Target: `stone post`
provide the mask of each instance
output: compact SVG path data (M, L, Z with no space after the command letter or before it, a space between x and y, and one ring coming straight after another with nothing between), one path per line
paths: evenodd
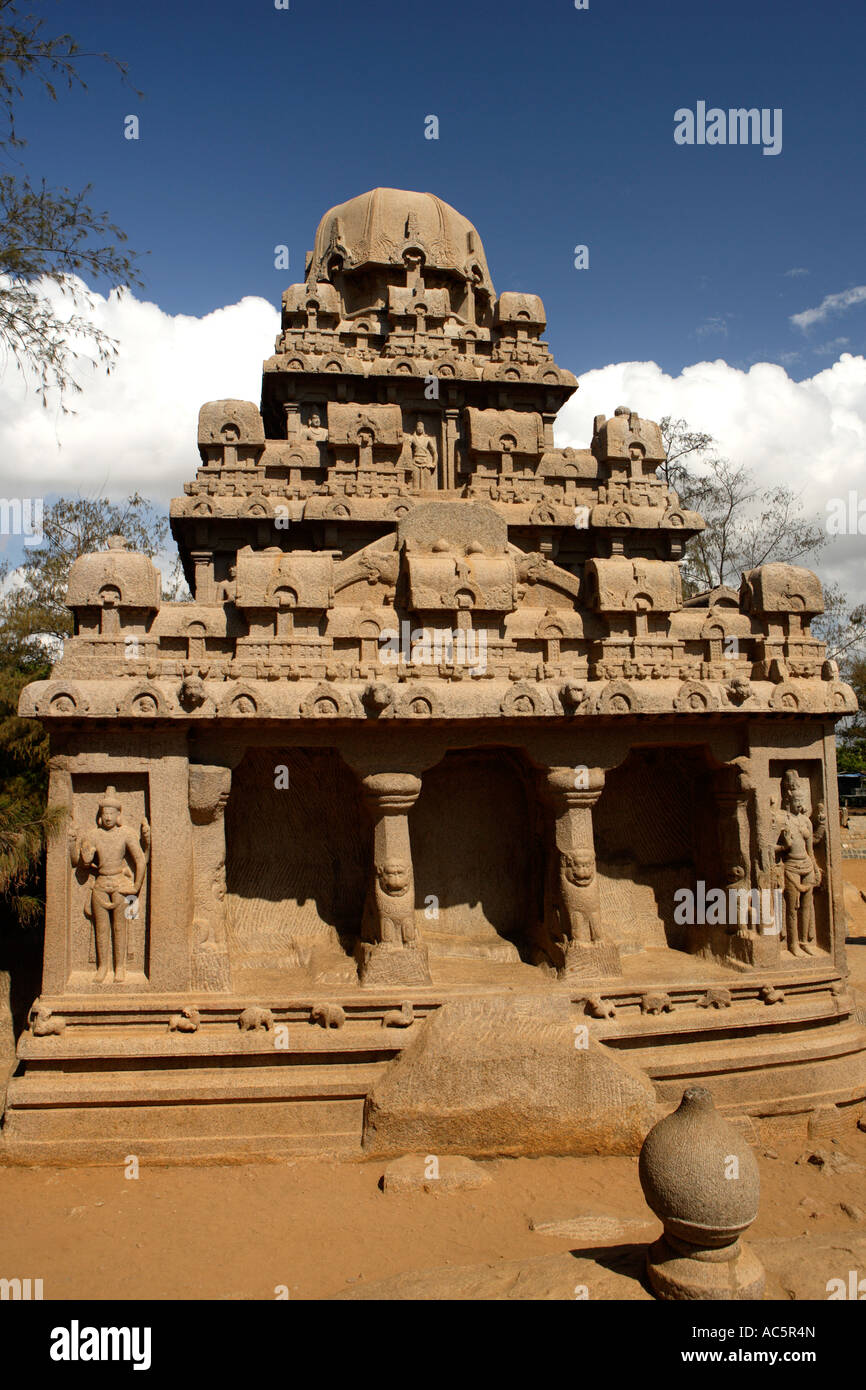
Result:
M194 597L196 602L200 604L211 604L214 600L213 557L212 552L207 550L192 550L191 555L194 565Z
M425 984L430 982L426 949L418 943L415 922L415 889L408 821L408 814L421 789L421 779L413 774L388 772L368 775L362 778L365 798L373 817L373 857L372 876L364 908L361 941L358 948L359 974L364 985Z
M231 786L231 769L223 766L191 763L189 767L189 806L193 829L194 918L191 958L193 988L202 991L227 991L230 987L230 966L226 937L225 910L226 878L225 868L226 850L224 813Z
M759 804L747 760L738 758L715 774L716 801L719 811L719 838L727 897L728 955L751 966L770 966L778 963L780 923L776 921L777 909L773 870L774 850L771 846L768 854L762 842L767 833L763 821L763 807ZM758 849L753 877L751 862L750 802L756 817Z
M445 424L445 436L443 476L443 486L446 490L458 487L457 476L457 442L459 434L459 409L451 407L447 407L444 412Z
M601 768L577 767L551 767L546 773L546 792L554 814L552 843L549 847L549 864L545 916L548 925L547 938L553 949L554 963L562 977L621 975L619 953L615 944L602 939L600 899L597 876L591 811L603 791L605 773Z

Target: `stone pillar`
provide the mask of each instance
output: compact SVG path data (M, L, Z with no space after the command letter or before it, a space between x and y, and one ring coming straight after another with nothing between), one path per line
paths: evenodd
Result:
M364 985L426 984L430 982L426 949L418 943L415 922L415 889L408 821L408 814L421 789L421 779L411 773L373 773L363 777L364 795L373 817L373 867L363 914L362 937L357 953L361 980Z
M554 814L552 842L549 846L549 866L545 908L548 948L560 975L567 977L621 975L619 952L615 944L602 939L600 900L597 876L591 811L603 791L605 773L601 768L578 767L551 767L546 774L546 793Z
M719 770L715 776L716 801L719 809L719 838L725 889L727 896L727 955L751 966L771 966L779 962L781 923L776 920L778 906L774 889L775 839L762 843L773 833L765 828L763 811L745 759L738 759ZM750 803L756 818L756 836L759 846L753 879L751 859Z
M226 881L225 866L226 850L224 813L231 786L231 769L223 766L191 763L189 767L189 806L193 829L194 918L191 957L193 989L203 991L228 991L231 985L229 960L226 937L225 908Z
M48 805L54 809L67 811L66 819L62 833L49 838L46 853L46 901L42 988L42 995L64 993L72 968L71 919L71 893L72 871L67 835L74 822L74 799L72 778L67 757L55 755L51 757Z
M445 438L443 476L443 487L447 490L454 489L458 486L457 477L457 441L459 433L459 412L457 408L447 407L444 412L445 424Z
M214 602L213 556L211 551L195 550L190 553L194 564L194 597L196 602L200 604L209 604Z

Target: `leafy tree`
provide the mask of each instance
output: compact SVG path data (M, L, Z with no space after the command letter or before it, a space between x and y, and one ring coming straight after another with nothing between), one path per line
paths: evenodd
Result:
M19 135L15 120L16 104L27 86L37 85L56 101L59 88L87 88L81 73L81 61L91 57L112 64L125 80L128 67L105 53L86 53L69 34L46 37L43 19L21 12L16 0L0 0L0 347L21 372L35 381L44 405L52 388L58 390L61 410L66 411L65 397L81 388L73 373L82 358L109 371L117 355L117 343L92 322L93 297L80 275L118 289L141 283L135 268L136 257L126 249L126 234L89 203L90 185L81 190L48 187L44 180L32 181L17 155L26 143ZM62 302L59 306L45 291L50 284L59 289Z
M0 642L7 652L13 647L18 652L46 646L46 639L59 640L72 633L71 616L64 603L71 563L81 554L106 549L111 535L122 535L130 547L153 558L163 549L168 533L168 520L145 499L135 492L123 504L115 504L105 499L62 498L45 508L42 523L43 540L40 545L29 548L16 574L20 587L12 588L0 605Z
M712 435L690 429L686 421L667 416L660 423L666 456L659 473L678 495L682 505L703 515L707 527L689 542L682 569L685 588L691 594L727 583L737 588L742 572L770 561L796 562L816 553L828 542L826 532L819 520L804 516L800 498L787 486L762 487L747 467L717 455Z
M747 468L717 455L712 435L691 429L685 420L666 417L660 422L666 454L659 473L678 494L683 505L702 514L707 528L689 543L683 565L684 590L691 595L725 582L737 588L741 572L771 561L797 562L817 554L829 540L825 528L818 519L805 517L795 492L784 486L761 488ZM858 698L859 712L837 724L837 760L840 771L866 772L866 604L852 608L838 585L824 585L825 612L812 623L813 634L826 644L828 657L838 662L842 678L851 684Z
M20 719L17 714L18 696L28 680L44 678L48 673L48 664L44 656L39 660L10 660L5 652L0 662L0 918L5 917L21 925L32 925L41 913L41 852L47 837L54 831L57 817L45 808L48 771L48 738L45 730L39 722Z

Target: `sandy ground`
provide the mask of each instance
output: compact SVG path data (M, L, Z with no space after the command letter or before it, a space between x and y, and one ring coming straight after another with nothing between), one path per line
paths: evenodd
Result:
M479 1190L449 1194L389 1193L380 1188L383 1164L294 1158L283 1164L240 1166L142 1167L138 1180L125 1177L123 1168L0 1168L0 1277L43 1278L45 1299L273 1299L282 1285L292 1299L377 1295L374 1285L387 1280L382 1296L567 1298L571 1282L585 1280L592 1298L648 1298L641 1280L642 1247L659 1231L642 1198L635 1158L502 1160L483 1165L493 1181ZM826 1299L826 1280L866 1263L866 1133L854 1132L842 1142L820 1141L759 1152L762 1188L760 1215L749 1236L768 1268L768 1297ZM866 998L866 886L866 860L845 860L852 974ZM606 1215L621 1223L598 1237L565 1227L557 1234L543 1234L531 1226ZM801 1159L814 1147L835 1155L833 1174Z

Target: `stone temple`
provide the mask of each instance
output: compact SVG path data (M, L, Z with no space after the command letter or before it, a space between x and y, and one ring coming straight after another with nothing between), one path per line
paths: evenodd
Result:
M332 209L320 222L303 283L285 290L276 353L264 362L261 404L221 399L200 409L198 471L170 512L193 602L161 603L158 570L120 541L74 562L67 594L75 629L49 679L24 690L20 712L46 721L52 736L51 802L68 810L67 830L49 847L44 975L9 1092L2 1148L23 1159L266 1155L329 1151L636 1152L648 1127L695 1080L711 1088L719 1109L762 1135L851 1124L866 1092L866 1037L847 989L833 724L857 704L809 626L822 609L821 585L811 571L771 562L742 576L742 585L684 598L678 562L702 523L657 476L664 452L658 426L624 405L596 417L588 449L556 448L553 422L578 383L549 354L541 299L523 291L496 294L477 230L434 195L378 188Z

